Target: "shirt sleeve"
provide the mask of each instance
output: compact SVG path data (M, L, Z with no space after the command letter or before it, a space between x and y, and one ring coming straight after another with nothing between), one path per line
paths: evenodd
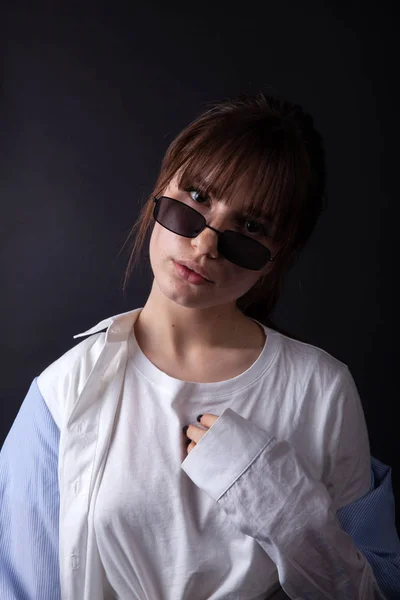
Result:
M61 599L59 571L58 528L59 514L58 459L59 431L40 392L36 377L32 383L4 443L0 453L0 599L5 600L56 600Z
M195 484L215 499L238 529L255 539L276 564L281 586L289 598L313 600L384 600L368 560L359 550L351 537L343 530L333 507L335 503L323 482L316 480L311 476L306 464L289 441L276 439L253 422L242 417L228 407L184 460L181 467ZM349 495L341 486L339 498L335 501L341 503L343 498L355 495L353 489ZM342 468L347 463L344 456L337 456Z
M391 468L374 457L371 457L371 487L369 492L359 499L338 510L337 515L343 530L350 535L358 548L363 554L371 565L380 588L385 596L386 600L395 600L400 598L400 543L395 521L395 503L391 478Z

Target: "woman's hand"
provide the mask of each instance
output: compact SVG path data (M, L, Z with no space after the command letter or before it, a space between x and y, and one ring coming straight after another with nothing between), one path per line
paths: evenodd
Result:
M183 428L183 433L186 434L188 443L187 450L188 455L207 431L214 423L219 417L217 415L209 414L198 415L197 420L206 430L200 428L192 424L188 425Z

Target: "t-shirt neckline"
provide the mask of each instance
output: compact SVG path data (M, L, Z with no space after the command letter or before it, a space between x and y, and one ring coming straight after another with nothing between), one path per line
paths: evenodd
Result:
M181 380L171 376L164 372L155 365L150 360L143 352L137 342L133 325L130 332L128 342L128 353L130 361L134 366L146 379L155 384L164 388L164 390L173 393L184 386L190 388L191 393L199 392L223 395L238 391L245 388L254 383L264 374L271 364L277 351L279 333L266 326L255 319L251 319L262 327L266 336L264 346L256 360L244 371L236 376L227 380L215 382L193 382Z

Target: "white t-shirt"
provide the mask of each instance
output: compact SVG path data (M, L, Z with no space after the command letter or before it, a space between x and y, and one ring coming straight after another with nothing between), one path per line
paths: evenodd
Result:
M370 452L364 415L355 385L347 366L319 348L289 338L264 326L267 341L257 360L243 373L226 381L210 383L185 382L171 377L156 367L139 349L132 326L128 346L128 357L121 399L94 510L94 528L109 598L147 600L264 599L279 586L277 564L282 578L296 578L307 562L308 540L292 536L306 519L294 503L310 504L310 494L313 498L315 515L321 506L320 526L330 528L336 510L362 496L370 487ZM222 415L187 456L182 427L190 423L197 424L196 415L206 413ZM293 448L306 471L301 473L290 457ZM343 543L343 553L350 552L343 539L335 540L335 553ZM263 522L265 541L261 541L263 533L254 537L258 522ZM245 505L249 520L232 512ZM325 499L327 489L332 502L328 519ZM320 566L315 563L316 578L325 578ZM253 453L261 439L262 452L258 459ZM302 550L289 547L292 539L302 544ZM187 473L199 478L198 486ZM268 485L273 496L267 498Z

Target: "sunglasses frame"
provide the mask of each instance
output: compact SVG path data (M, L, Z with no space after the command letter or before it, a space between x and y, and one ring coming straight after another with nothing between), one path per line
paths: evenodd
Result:
M261 246L265 250L269 253L269 257L261 267L254 269L247 267L241 267L251 270L260 270L269 262L275 261L277 254L274 256L271 255L271 251L265 246L256 240L253 240L244 234L230 230L226 230L222 232L208 225L204 216L198 211L192 207L189 206L183 202L167 196L162 196L158 197L153 196L152 199L155 204L153 212L153 216L156 221L157 222L168 230L180 236L192 239L198 236L206 227L217 233L218 237L219 237L226 232L234 233L235 235L244 237L248 240ZM198 233L192 236L184 235L170 229L158 221L155 215L155 211L158 203L162 198L166 198L184 206L198 215L201 219L204 224ZM228 260L231 260L222 253L221 254ZM229 261L235 264L238 264L233 261Z

